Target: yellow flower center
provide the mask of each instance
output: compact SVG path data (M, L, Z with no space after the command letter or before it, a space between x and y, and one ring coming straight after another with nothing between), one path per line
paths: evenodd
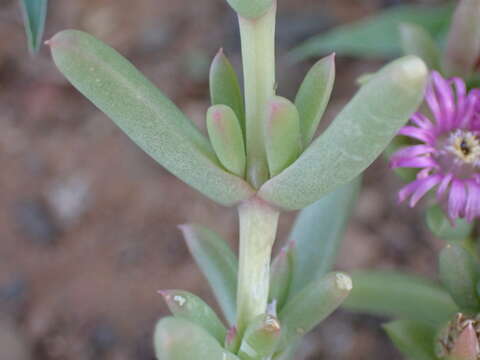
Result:
M480 141L477 136L477 135L469 131L461 130L457 130L448 137L447 143L446 150L450 153L456 156L456 158L464 163L473 165L474 166L480 166Z

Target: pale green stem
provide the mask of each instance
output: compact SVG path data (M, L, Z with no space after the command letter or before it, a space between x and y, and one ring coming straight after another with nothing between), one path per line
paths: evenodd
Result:
M258 315L265 313L268 299L270 263L272 247L275 240L278 222L279 212L266 203L261 200L256 198L252 198L239 206L238 210L239 214L240 236L239 267L237 297L237 332L241 335L250 321Z
M275 93L275 29L276 1L274 1L271 9L263 16L257 19L247 19L239 16L239 22L241 38L243 64L246 114L246 140L247 162L247 179L257 190L269 177L267 163L262 134L262 120L264 116L266 103Z

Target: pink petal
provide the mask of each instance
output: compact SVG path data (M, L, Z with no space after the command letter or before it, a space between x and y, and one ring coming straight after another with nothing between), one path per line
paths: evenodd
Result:
M438 72L434 71L432 74L433 83L434 83L438 97L439 105L445 118L445 122L447 123L447 128L450 129L452 125L452 123L455 113L455 108L454 97L452 89L450 85Z
M434 144L435 136L432 132L412 126L404 126L399 130L398 134L408 136L417 139L426 143L433 146Z
M406 200L413 192L415 192L419 185L422 180L416 180L412 182L401 188L398 193L398 202L402 202Z
M418 180L422 182L418 184L418 186L413 194L410 199L409 205L410 207L414 207L423 196L435 186L439 183L441 179L441 175L433 175L431 176L420 180Z
M447 189L453 177L453 175L449 173L449 174L444 175L444 176L438 188L436 196L437 200L440 200L443 195Z
M453 220L460 217L464 214L465 210L466 200L466 191L465 186L463 182L455 179L452 183L452 186L450 190L448 201L448 214L450 219Z
M460 121L462 116L463 116L465 103L466 101L467 91L465 83L461 78L455 77L450 80L453 85L454 85L456 92L457 105L456 114L456 122Z
M428 117L421 113L418 112L412 115L410 120L416 125L419 127L427 130L432 128L433 127L433 123L431 121Z
M470 223L476 217L480 215L480 186L473 181L469 181L467 184L468 195L466 204L465 209L465 216Z
M439 102L436 95L434 86L433 81L430 81L427 87L427 89L425 95L425 100L427 103L431 111L434 116L438 126L444 129L446 124L445 125L445 120L442 114L442 113Z
M434 152L435 150L434 148L428 145L416 145L412 146L408 146L400 149L393 154L391 158L393 160L397 158L410 157L412 157L425 154Z
M436 161L429 156L421 156L417 157L408 157L398 158L390 162L390 166L393 168L405 167L406 168L423 168L427 167L432 168L438 167Z

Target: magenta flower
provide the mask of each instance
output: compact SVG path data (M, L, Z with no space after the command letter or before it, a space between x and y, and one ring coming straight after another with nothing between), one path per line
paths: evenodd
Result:
M392 156L390 164L391 168L416 168L420 169L415 180L401 189L398 195L400 201L404 201L409 198L409 205L413 208L425 194L436 187L436 198L443 207L451 221L465 217L469 222L480 215L480 89L473 89L468 93L464 81L459 78L445 79L437 72L433 72L426 91L425 100L430 110L428 115L418 112L411 116L411 123L401 129L398 134L407 136L415 140L417 144L400 149Z

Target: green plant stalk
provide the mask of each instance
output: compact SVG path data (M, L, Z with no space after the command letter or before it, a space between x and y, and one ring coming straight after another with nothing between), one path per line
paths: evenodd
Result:
M262 126L266 103L275 94L275 29L276 1L274 1L271 9L262 17L252 20L239 16L239 22L243 63L245 100L246 126L247 179L257 190L269 177L265 150L262 137Z
M238 278L237 301L237 331L240 337L242 336L249 323L257 316L265 313L267 305L269 289L269 277L271 253L277 230L279 212L266 203L257 198L253 198L244 202L238 207L240 231L239 269Z

